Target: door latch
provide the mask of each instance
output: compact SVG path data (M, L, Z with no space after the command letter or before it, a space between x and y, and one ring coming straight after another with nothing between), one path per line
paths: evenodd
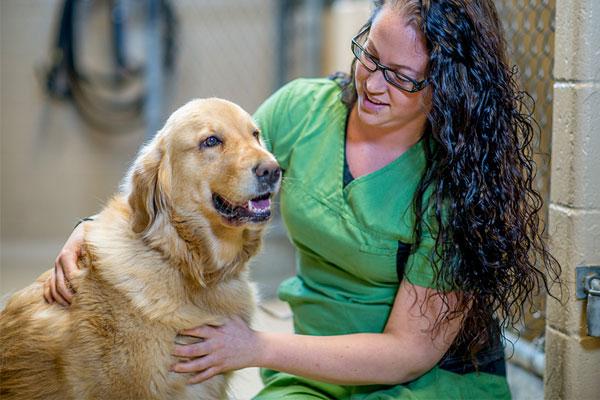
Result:
M600 337L600 266L578 266L576 269L576 283L577 299L587 299L586 315L587 325L587 331L589 336Z

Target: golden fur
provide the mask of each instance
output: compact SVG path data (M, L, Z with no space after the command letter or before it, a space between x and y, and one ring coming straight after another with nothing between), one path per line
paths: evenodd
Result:
M168 371L177 359L171 355L177 334L181 330L204 324L218 324L226 317L237 315L249 322L254 308L254 300L245 269L246 263L259 249L264 222L228 221L216 211L211 195L218 193L238 204L257 196L256 165L263 163L276 169L275 159L263 147L257 138L257 129L249 115L233 103L217 99L193 100L175 112L152 141L143 147L124 181L121 192L115 196L92 223L86 224L85 243L79 263L81 273L72 283L77 292L70 308L46 303L43 298L43 283L50 270L31 285L13 295L0 315L0 399L218 399L226 397L226 375L218 375L201 384L185 385L190 375ZM210 135L217 135L224 143L215 147L202 147L201 143ZM277 167L277 182L271 185L273 193L279 186L279 171ZM184 342L190 337L177 336L177 341Z

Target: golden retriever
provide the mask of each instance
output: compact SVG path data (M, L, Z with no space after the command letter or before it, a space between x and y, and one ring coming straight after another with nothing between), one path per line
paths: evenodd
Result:
M213 98L191 101L172 114L161 131L140 152L125 179L120 191L85 229L85 240L79 265L81 272L73 283L76 294L70 307L48 304L43 300L43 283L50 270L31 285L13 295L0 315L0 399L220 399L227 396L226 375L218 375L199 385L186 385L191 375L171 372L170 368L177 360L171 355L178 331L202 324L218 325L227 317L240 316L249 323L254 307L254 296L247 278L246 263L259 249L262 231L271 214L271 198L280 186L281 171L273 156L261 145L258 129L248 114L234 103Z

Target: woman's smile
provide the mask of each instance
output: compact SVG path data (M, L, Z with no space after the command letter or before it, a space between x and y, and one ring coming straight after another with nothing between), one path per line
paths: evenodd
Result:
M381 111L387 107L389 107L389 104L377 99L373 96L364 91L361 101L361 106L366 112L373 113L377 113Z

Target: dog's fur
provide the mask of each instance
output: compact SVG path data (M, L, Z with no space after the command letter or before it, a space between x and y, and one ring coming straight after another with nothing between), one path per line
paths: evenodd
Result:
M178 359L171 354L176 340L185 341L190 338L176 335L181 330L204 324L219 325L226 317L239 316L250 322L255 300L244 269L247 262L258 250L265 221L229 220L217 212L212 199L215 192L240 205L259 194L256 166L262 163L277 168L275 160L259 143L257 128L248 114L233 103L218 99L193 100L175 112L152 141L143 147L124 181L121 190L92 222L85 225L85 242L79 262L80 273L72 282L76 294L70 307L46 303L43 298L43 284L50 271L42 275L36 282L13 295L0 315L0 398L5 399L218 399L226 397L226 375L218 375L199 385L186 385L191 375L171 372L170 368ZM224 142L214 147L202 145L211 134ZM275 183L271 182L269 192L275 192L279 185L279 168Z

